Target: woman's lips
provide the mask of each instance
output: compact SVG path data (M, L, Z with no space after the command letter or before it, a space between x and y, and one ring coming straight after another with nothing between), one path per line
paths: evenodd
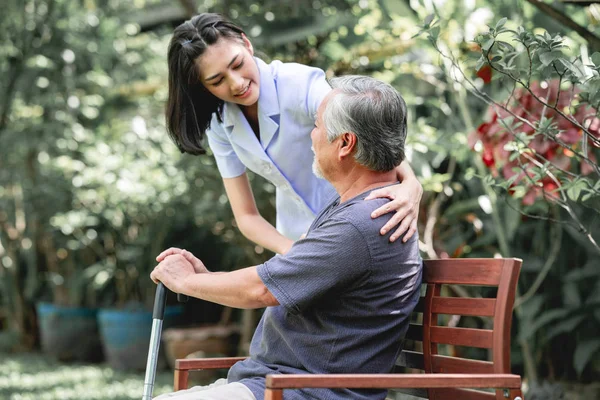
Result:
M240 98L244 98L248 97L251 93L252 89L252 83L249 83L245 91L240 94L236 95L236 97Z

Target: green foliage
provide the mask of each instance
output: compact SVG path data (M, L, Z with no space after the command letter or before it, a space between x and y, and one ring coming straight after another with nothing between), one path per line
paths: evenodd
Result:
M517 14L487 22L473 37L473 42L453 40L467 30L452 31L443 29L461 20L454 15L447 19L440 10L425 10L423 16L429 11L435 16L424 17L419 32L439 56L442 72L454 85L448 87L446 97L458 99L449 106L463 120L459 124L468 134L468 145L475 149L474 158L457 159L451 177L431 203L424 238L429 256L517 256L525 261L520 283L522 297L517 299L516 322L519 340L528 343L532 351L522 347L515 351L513 360L521 364L532 381L548 373L545 365L537 367L534 361L544 358L554 377L593 380L598 373L597 364L591 362L598 354L595 333L599 329L597 294L600 277L589 269L591 264L597 267L600 207L598 156L599 133L597 92L599 75L594 62L599 56L587 57L570 37L534 26ZM586 276L587 280L564 279L564 276Z
M9 400L32 400L36 399L63 400L76 399L121 400L138 399L142 397L144 382L144 373L118 371L103 365L65 365L47 359L38 354L32 353L20 354L1 354L3 361L3 367L0 371L0 397ZM172 391L173 371L162 371L158 370L156 375L154 395L158 395Z
M155 287L148 276L156 264L155 257L168 246L184 246L204 259L212 270L225 270L258 263L268 255L234 232L233 220L214 161L209 158L183 157L169 140L164 126L163 109L166 96L166 64L164 60L170 31L141 33L139 26L126 20L146 2L122 3L118 2L49 0L36 2L9 2L0 18L0 71L6 78L0 84L0 306L6 318L0 325L26 336L30 346L36 339L32 304L42 299L73 306L121 306L134 302L151 305ZM261 183L254 188L260 207L268 218L272 217L271 188Z

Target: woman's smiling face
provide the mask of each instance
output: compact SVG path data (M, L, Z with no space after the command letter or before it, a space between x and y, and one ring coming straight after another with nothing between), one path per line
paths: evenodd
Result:
M260 94L260 74L253 56L253 47L247 38L243 35L243 42L229 38L221 38L215 43L207 48L204 53L194 61L199 69L201 82L209 92L221 100L245 106L251 106L257 102Z

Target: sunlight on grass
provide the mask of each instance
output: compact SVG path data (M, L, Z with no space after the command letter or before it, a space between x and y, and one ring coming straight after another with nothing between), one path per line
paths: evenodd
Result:
M40 354L34 353L26 354L0 354L0 399L13 400L32 400L113 399L117 400L138 399L142 397L144 382L144 371L135 372L114 370L105 364L64 364L52 361ZM172 371L164 370L157 372L154 395L172 391L173 377Z

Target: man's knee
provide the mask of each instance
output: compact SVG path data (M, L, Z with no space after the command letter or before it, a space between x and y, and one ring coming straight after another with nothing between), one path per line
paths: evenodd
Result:
M154 400L165 400L169 399L174 400L228 400L232 399L247 400L256 400L255 396L252 393L245 385L236 382L228 384L226 379L219 379L210 385L202 386L196 386L185 390L164 394L155 398Z

